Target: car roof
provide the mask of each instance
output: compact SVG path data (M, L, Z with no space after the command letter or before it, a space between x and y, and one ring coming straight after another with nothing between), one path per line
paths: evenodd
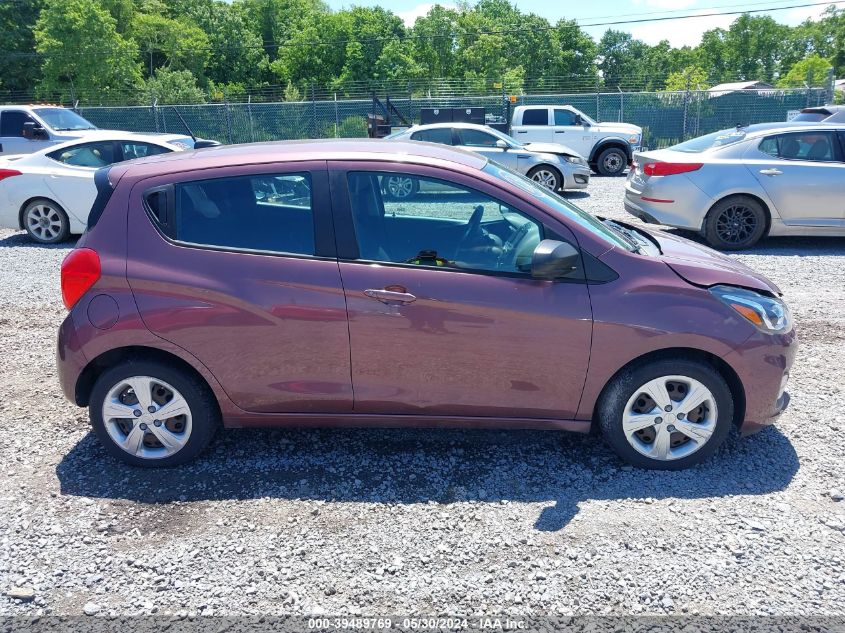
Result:
M801 121L799 122L780 122L762 123L745 126L738 126L737 129L745 132L748 137L752 137L777 131L778 132L802 131L809 128L824 129L845 129L845 126L833 124L822 124L822 122Z
M151 134L106 130L85 130L83 135L64 142L52 145L33 153L33 155L47 154L57 150L82 144L99 141L139 141L150 142L170 147L173 149L180 149L176 146L171 145L170 141L185 137L184 135L158 134Z
M432 164L448 162L472 169L481 169L489 161L481 155L439 144L401 140L386 142L380 139L323 139L321 140L283 141L227 145L160 155L121 163L128 168L125 175L152 176L167 172L251 164L295 162L303 161L376 160L402 162L413 164Z
M489 126L482 124L478 124L467 122L439 122L441 123L436 123L413 126L406 131L415 131L431 129L453 128L472 129L477 129L487 131L492 130Z
M809 107L804 108L800 111L803 113L821 113L831 115L838 112L845 110L845 105L838 105L828 104L828 105Z

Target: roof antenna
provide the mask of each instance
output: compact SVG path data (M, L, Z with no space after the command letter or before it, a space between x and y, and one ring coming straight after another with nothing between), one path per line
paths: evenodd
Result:
M194 142L195 147L197 140L191 129L186 122L177 108L173 106L174 111L186 129L188 133Z

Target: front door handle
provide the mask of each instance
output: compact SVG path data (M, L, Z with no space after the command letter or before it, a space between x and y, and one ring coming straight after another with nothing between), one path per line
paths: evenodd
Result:
M563 134L567 131L563 130L555 130L555 133L558 134Z
M784 172L776 168L769 168L767 169L763 169L758 173L769 176L775 176L780 175Z
M416 300L416 297L412 294L402 291L397 291L385 289L367 289L363 291L366 296L377 300L387 304L396 303L405 304L410 303Z
M527 130L516 130L516 133L521 134L527 133Z

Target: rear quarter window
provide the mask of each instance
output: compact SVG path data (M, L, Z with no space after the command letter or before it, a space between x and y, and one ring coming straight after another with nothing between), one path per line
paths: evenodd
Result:
M522 125L548 125L549 121L548 108L530 108L523 111L522 120Z

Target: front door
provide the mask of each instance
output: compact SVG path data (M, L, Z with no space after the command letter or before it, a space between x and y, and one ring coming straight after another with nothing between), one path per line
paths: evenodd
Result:
M144 324L154 333L188 351L210 370L236 405L253 412L344 412L353 409L346 308L334 246L327 178L324 161L203 170L145 180L133 186L130 203L127 274Z
M10 155L17 154L28 154L42 149L51 145L50 141L41 139L35 140L25 138L23 134L25 123L30 122L40 126L38 122L26 112L21 110L5 110L0 115L0 154Z
M500 139L494 135L483 130L472 128L465 128L457 127L455 131L457 138L457 145L463 149L475 152L510 168L516 170L518 166L518 156L526 152L511 146L500 147L496 144Z
M526 203L468 177L433 169L406 167L404 175L421 183L416 197L399 201L382 197L385 181L395 174L375 171L363 162L349 171L332 173L332 191L339 236L351 236L351 244L339 243L340 267L347 300L356 412L572 419L577 410L589 358L592 323L589 295L583 280L555 283L530 277L531 254L540 240L552 234L526 208ZM575 240L563 226L564 239Z
M766 192L784 223L790 225L823 226L842 226L845 222L845 162L835 131L810 130L769 136L747 150L744 157L745 164Z
M565 145L582 156L589 157L594 143L593 134L589 127L576 122L576 113L568 109L556 107L553 111L553 142Z

